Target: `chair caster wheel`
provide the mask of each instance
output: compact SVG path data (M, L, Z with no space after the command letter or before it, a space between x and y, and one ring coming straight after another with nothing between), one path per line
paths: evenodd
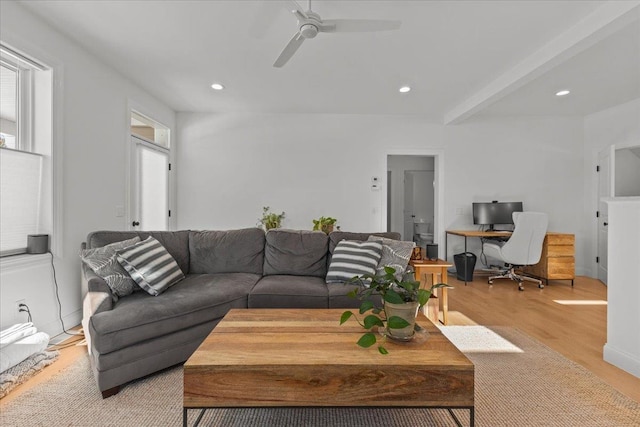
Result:
M518 287L519 292L520 291L524 291L524 285L523 287L520 283Z
M543 290L544 286L543 284L539 284L538 286L541 290L542 288Z
M493 280L488 280L488 284L493 284Z

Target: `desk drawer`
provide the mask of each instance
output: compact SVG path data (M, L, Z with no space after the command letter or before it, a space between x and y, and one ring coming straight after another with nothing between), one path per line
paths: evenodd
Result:
M549 257L573 257L575 251L573 245L549 245L546 249L546 255Z
M548 233L545 238L545 245L575 245L575 236L572 234L552 233Z
M547 264L547 278L552 279L573 279L575 276L575 261L574 257L558 257L556 258L549 258Z

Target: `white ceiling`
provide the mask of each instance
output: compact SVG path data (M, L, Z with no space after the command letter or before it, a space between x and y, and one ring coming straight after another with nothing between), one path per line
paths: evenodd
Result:
M25 1L21 4L178 111L215 112L254 112L423 115L433 122L457 123L475 114L588 114L640 97L640 10L639 1L313 1L312 9L326 19L391 19L403 21L400 30L379 33L321 34L306 42L281 70L271 66L297 29L295 19L279 1ZM573 90L569 96L560 99L553 94L564 87ZM220 92L209 89L212 82L224 83L226 89ZM402 84L410 84L414 90L404 95L397 91Z

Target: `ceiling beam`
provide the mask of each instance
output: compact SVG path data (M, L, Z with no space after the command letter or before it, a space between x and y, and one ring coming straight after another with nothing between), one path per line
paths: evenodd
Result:
M640 20L640 1L612 1L604 4L575 25L549 42L540 49L447 112L444 117L444 125L458 124L555 67L633 22Z

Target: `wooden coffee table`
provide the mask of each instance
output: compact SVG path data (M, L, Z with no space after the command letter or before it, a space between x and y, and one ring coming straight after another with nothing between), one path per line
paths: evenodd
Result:
M470 424L474 426L474 365L428 320L420 313L418 323L427 331L408 343L384 342L389 354L381 355L375 346L367 349L355 345L363 330L353 318L339 326L339 318L344 309L231 309L184 365L183 425L187 425L188 409L202 409L194 425L199 423L206 408L235 407L296 407L305 406L328 407L420 407L448 409L457 424L462 425L450 409L470 409Z

